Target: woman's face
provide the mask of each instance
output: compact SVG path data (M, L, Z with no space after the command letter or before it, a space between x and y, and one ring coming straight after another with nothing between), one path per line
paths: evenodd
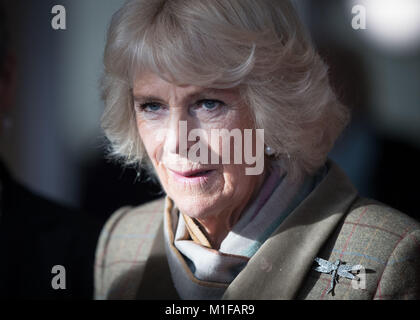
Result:
M262 182L263 175L246 175L245 168L249 167L242 156L242 163L234 164L232 138L230 145L231 155L227 164L223 164L221 156L223 143L220 137L211 138L216 129L226 129L230 132L234 129L239 129L243 136L244 129L253 129L250 111L240 98L239 92L234 89L207 89L191 85L187 86L178 86L165 81L152 73L146 73L136 78L133 87L133 98L138 130L148 155L167 195L172 199L183 213L193 218L204 219L222 214L228 214L242 209ZM198 145L198 140L188 141L187 138L193 129L197 129L208 137L200 135L200 143L206 147L197 152L193 152ZM195 155L201 156L204 149L208 149L208 161L198 161L190 156ZM235 148L235 152L243 152ZM215 158L211 159L212 152ZM218 164L214 159L219 159ZM254 144L251 149L255 150Z

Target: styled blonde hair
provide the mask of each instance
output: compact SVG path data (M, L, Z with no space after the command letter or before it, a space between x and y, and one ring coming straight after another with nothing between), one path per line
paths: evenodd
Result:
M102 81L103 97L106 107L102 120L102 126L110 143L112 154L127 164L151 166L136 127L131 90L135 76L145 71L152 71L171 83L180 84L190 84L210 88L239 88L242 97L252 111L256 128L264 128L265 144L276 150L275 158L280 160L291 174L298 172L312 173L323 164L336 139L349 120L349 110L338 102L329 84L327 67L316 52L307 37L291 3L285 0L129 0L114 14L109 28L104 56L104 73Z

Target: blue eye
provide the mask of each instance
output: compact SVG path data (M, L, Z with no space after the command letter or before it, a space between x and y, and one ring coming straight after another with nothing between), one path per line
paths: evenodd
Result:
M155 112L160 110L161 106L159 104L153 103L147 103L140 105L141 110L143 110L147 112Z
M212 110L218 107L218 106L222 103L216 100L204 100L200 102L201 106L203 106L204 109L208 110Z

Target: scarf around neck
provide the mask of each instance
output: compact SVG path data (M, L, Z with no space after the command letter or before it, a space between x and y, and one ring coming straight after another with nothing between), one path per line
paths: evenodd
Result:
M304 176L299 180L292 180L286 173L279 170L272 170L264 182L257 196L245 209L238 221L229 232L221 244L219 250L212 249L210 243L195 220L181 213L171 199L172 205L171 210L166 210L165 225L165 237L168 260L175 286L181 299L220 299L228 285L235 279L255 253L291 212L303 201L322 179L326 173L326 167L322 167L314 176Z

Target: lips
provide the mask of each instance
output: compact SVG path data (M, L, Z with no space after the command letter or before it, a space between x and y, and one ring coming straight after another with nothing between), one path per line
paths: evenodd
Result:
M171 175L173 180L176 184L174 186L175 188L179 186L185 188L198 188L201 190L209 188L217 181L217 174L215 174L218 170L211 168L206 168L200 168L185 170L181 170L177 171L177 170L168 169Z
M203 176L205 176L212 171L214 170L210 169L199 169L184 171L178 171L170 169L171 171L177 175L181 176L185 178L193 178Z

